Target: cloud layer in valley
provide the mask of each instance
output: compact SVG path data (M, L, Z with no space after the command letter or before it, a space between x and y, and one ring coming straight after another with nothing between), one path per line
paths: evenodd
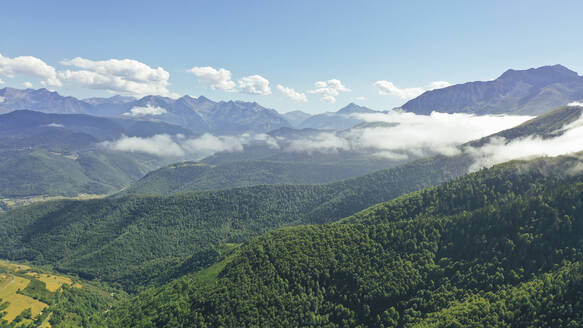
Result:
M582 117L557 131L557 136L552 138L543 138L539 136L531 136L509 141L501 137L492 138L488 143L480 147L467 147L463 150L474 157L474 163L470 169L471 171L516 159L526 159L543 156L557 156L582 151L583 147L581 140L583 140L583 115Z
M362 114L354 114L353 116L369 124L363 125L339 134L329 133L322 133L313 137L296 140L289 147L290 151L324 152L337 151L350 151L371 152L379 156L403 159L410 156L417 157L434 154L455 155L460 152L459 145L515 126L531 118L526 116L478 116L467 114L448 114L435 112L428 116L398 111L390 111L386 113Z
M236 137L232 136L216 136L206 133L196 138L187 138L182 135L171 136L167 134L160 134L149 137L133 137L123 136L117 140L102 142L101 145L109 149L119 151L144 153L161 157L182 157L186 156L200 159L214 154L220 152L238 152L242 151L244 145L252 143L259 143L264 144L272 148L278 146L275 139L265 134L255 134L257 135L244 134Z

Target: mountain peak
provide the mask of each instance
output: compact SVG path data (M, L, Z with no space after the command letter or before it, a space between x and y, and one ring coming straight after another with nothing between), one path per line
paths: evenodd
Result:
M349 104L337 111L338 114L343 114L364 113L374 113L375 111L369 108L362 106L360 106L352 102Z
M556 65L546 66L524 70L518 70L510 69L504 72L497 80L509 81L513 82L520 81L537 84L548 84L573 80L579 78L579 75L575 72L559 64Z

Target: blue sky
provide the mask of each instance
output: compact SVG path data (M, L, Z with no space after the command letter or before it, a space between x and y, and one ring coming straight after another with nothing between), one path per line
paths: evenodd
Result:
M238 99L256 102L283 112L297 109L312 113L335 110L351 102L381 110L398 106L436 81L454 83L495 78L509 68L521 69L559 63L583 74L583 21L583 1L400 1L70 1L7 1L0 5L0 27L4 32L0 40L0 52L4 59L4 72L0 61L0 78L5 86L22 88L24 82L31 82L34 88L42 87L41 81L47 81L46 73L35 75L28 70L7 67L23 63L13 60L20 56L34 56L53 68L60 83L46 86L63 94L80 97L109 96L108 82L87 81L86 77L101 74L104 79L122 79L124 92L139 94L154 78L157 90L177 95L206 96L214 100ZM110 69L128 62L111 63L110 59L130 59L158 72L136 87L128 87L125 82L141 79L142 66L130 72ZM214 90L209 83L209 71L199 70L199 76L187 71L194 67L223 68L231 73L230 79ZM278 84L304 94L306 101L295 101L276 88ZM398 89L391 91L377 81L391 82ZM77 57L84 59L84 64L63 62ZM335 79L340 81L341 89L336 82L315 84ZM80 71L88 71L94 75L76 74ZM269 91L265 87L264 80L269 81ZM66 70L77 72L64 76Z

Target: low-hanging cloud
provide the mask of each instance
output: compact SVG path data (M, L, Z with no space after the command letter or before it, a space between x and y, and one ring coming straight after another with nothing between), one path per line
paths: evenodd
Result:
M583 107L583 102L575 101L576 102L572 102L568 104L568 106L579 107Z
M238 136L217 136L207 133L191 139L179 134L174 136L166 134L160 134L149 137L133 137L123 136L117 140L102 142L101 145L109 149L119 151L144 153L161 157L182 157L186 156L198 158L206 157L221 152L238 152L243 151L244 145L256 143L266 145L271 148L278 148L279 146L274 138L266 134L245 134Z
M583 145L580 140L583 140L583 116L577 120L566 125L557 131L556 137L548 138L543 138L539 136L531 136L509 141L502 137L491 138L488 143L480 147L467 147L463 150L474 158L474 162L470 168L471 171L516 159L526 159L544 156L551 156L551 157L573 153L583 150Z
M130 109L130 112L123 113L124 116L134 117L153 116L157 116L162 115L167 113L167 110L161 107L149 105L145 106L136 106Z
M292 141L285 150L296 152L319 152L328 153L332 151L354 151L371 153L380 157L403 160L409 157L420 157L434 154L455 155L461 152L459 145L515 126L531 118L526 116L478 116L467 114L450 114L433 112L430 116L397 111L392 111L385 113L361 114L352 115L368 124L340 133L323 132L317 135Z

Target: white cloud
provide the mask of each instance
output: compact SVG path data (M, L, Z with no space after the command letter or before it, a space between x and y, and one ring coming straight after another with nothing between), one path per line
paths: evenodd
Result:
M308 91L309 93L314 94L318 94L322 96L321 101L331 103L336 103L336 97L342 92L350 92L351 90L343 85L341 81L337 79L331 79L326 81L318 81L314 83L315 89Z
M27 81L28 82L24 82L23 85L25 88L29 89L33 87L33 84L31 82Z
M207 133L197 138L188 139L181 142L181 146L189 153L195 153L201 156L208 156L220 152L239 152L243 150L243 144L238 138L230 136L215 136Z
M5 57L0 53L0 74L10 78L12 78L18 75L23 75L29 77L35 77L43 79L45 80L41 82L44 85L57 86L61 86L62 84L58 78L55 68L47 64L39 58L31 56L22 56L11 58Z
M464 151L473 156L474 162L470 169L473 171L485 167L489 167L497 164L516 159L526 159L543 156L557 156L577 152L583 150L583 146L580 141L583 140L583 115L582 117L560 129L563 133L556 137L544 139L538 136L531 136L515 140L509 141L501 137L493 138L486 144L478 148L471 147L467 147Z
M384 80L374 82L374 86L379 90L379 94L384 95L393 95L403 99L409 99L414 98L426 91L421 88L408 88L402 89L397 87L391 82Z
M359 96L355 97L355 100L360 101L365 101L366 99L366 97L362 96Z
M271 94L271 89L269 85L269 81L263 77L259 75L253 75L245 77L238 80L239 90L240 92L249 94L258 95L267 95Z
M438 89L450 86L452 85L448 82L444 81L436 81L432 82L424 88L415 87L413 88L399 88L391 82L386 80L381 80L374 83L374 86L379 90L379 94L384 95L391 95L396 96L402 99L411 99L416 97L422 94L426 91Z
M54 122L46 125L44 126L48 127L59 128L64 128L64 125L63 124L55 123Z
M336 98L333 96L323 96L321 99L322 102L333 103L337 102L336 101Z
M5 83L1 78L0 80L0 84L4 84Z
M235 91L235 87L236 85L232 78L231 72L227 69L221 68L217 70L209 66L204 67L194 67L187 71L194 74L200 81L204 83L209 84L212 90Z
M148 105L144 107L138 106L131 108L130 112L123 113L124 116L138 117L145 116L155 116L162 115L168 112L167 111L167 110L161 107Z
M575 101L576 102L572 102L568 104L568 106L572 106L583 107L583 102L579 102Z
M275 87L287 97L296 102L307 102L307 98L305 94L303 93L296 92L294 89L286 87L282 85L279 84Z
M172 96L176 96L167 89L170 74L161 67L153 68L145 64L135 60L129 59L112 59L101 61L95 61L83 58L77 57L75 59L62 61L63 65L76 67L82 69L74 71L68 70L58 73L61 78L75 82L85 87L93 89L104 90L111 92L137 96L153 95Z
M337 152L341 150L350 150L350 145L349 141L332 133L321 133L316 136L294 140L291 141L285 150L292 152L305 152L310 154L315 152L326 153L330 153Z
M102 145L113 150L129 152L138 152L150 154L162 157L178 157L186 155L184 151L167 133L145 138L137 137L131 137L123 136L119 139L115 141L107 141L102 143Z
M5 101L5 97L0 96L0 103L3 103Z
M264 134L253 135L245 134L237 137L233 136L216 136L207 133L195 138L187 138L180 134L173 136L166 134L161 134L144 138L123 136L117 140L104 142L100 144L105 147L113 150L129 152L138 152L145 153L161 157L181 157L186 156L199 159L212 155L219 152L238 152L243 150L244 145L254 143L264 144L272 148L280 148L274 138Z
M396 111L390 111L386 113L362 114L352 115L368 123L386 123L352 129L346 132L336 134L330 133L323 133L317 136L295 140L288 146L287 150L298 152L304 151L310 153L319 151L324 152L343 150L371 153L380 157L403 160L411 156L418 157L438 154L453 156L461 152L459 146L464 143L516 126L531 118L524 116L477 116L466 114L447 114L435 112L428 116Z

